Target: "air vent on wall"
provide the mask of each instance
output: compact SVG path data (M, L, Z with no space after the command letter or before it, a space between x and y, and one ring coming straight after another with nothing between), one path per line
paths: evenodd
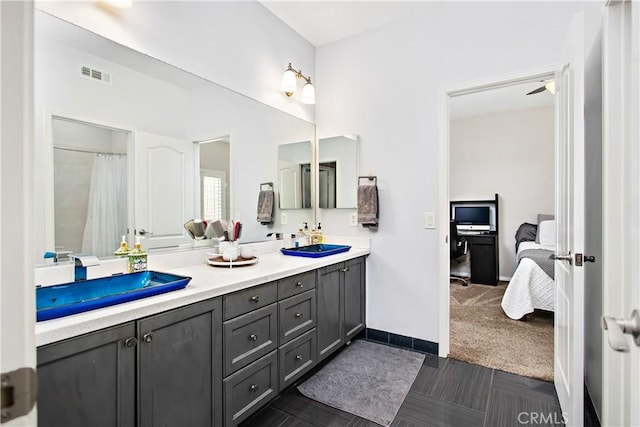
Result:
M111 78L110 74L103 71L92 68L88 66L81 66L81 75L87 78L97 80L107 84L111 84Z

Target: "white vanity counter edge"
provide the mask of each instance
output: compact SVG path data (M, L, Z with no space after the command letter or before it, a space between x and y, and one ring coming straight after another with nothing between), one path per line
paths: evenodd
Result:
M369 247L353 247L347 252L320 258L311 258L288 256L275 252L260 255L258 263L254 265L230 268L210 266L204 263L159 271L193 277L186 288L138 300L64 317L36 323L35 330L36 346L41 346L162 312L279 279L370 254Z

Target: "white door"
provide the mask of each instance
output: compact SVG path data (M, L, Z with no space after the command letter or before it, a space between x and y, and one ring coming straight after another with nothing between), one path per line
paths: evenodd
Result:
M583 268L576 265L576 254L583 254L584 240L584 98L583 76L584 72L583 25L582 14L577 14L572 21L563 52L563 60L566 65L556 75L556 216L557 236L556 257L562 258L555 261L556 301L554 333L554 383L564 417L569 425L583 425L584 285Z
M195 198L194 194L195 178L194 144L177 138L143 132L135 132L135 159L134 184L135 234L139 237L143 247L148 249L174 246L193 243L183 226L187 221L194 218L195 206Z
M605 10L605 22L603 36L603 247L603 316L615 319L629 319L633 309L640 310L640 204L640 88L640 3L627 1L608 4ZM608 341L614 338L611 330L619 326L610 323L609 331L603 333L603 382L601 423L607 426L640 426L640 348L629 335L619 336L622 347L626 347L627 352L614 351Z
M0 352L0 365L3 376L8 373L10 385L15 386L13 395L17 397L26 392L21 387L20 374L29 372L35 377L36 356L34 331L35 315L35 288L33 278L34 256L32 241L33 219L33 100L33 2L10 2L0 1L0 74L1 78L0 95L0 201L1 211L0 234ZM2 426L35 426L37 422L36 411L30 408L20 411L17 403L2 409ZM5 422L10 416L13 420ZM3 389L3 406L5 393Z

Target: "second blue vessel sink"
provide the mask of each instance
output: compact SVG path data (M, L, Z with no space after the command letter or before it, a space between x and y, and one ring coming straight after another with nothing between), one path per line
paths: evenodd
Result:
M292 248L284 248L280 251L285 255L316 258L327 256L348 251L352 247L345 245L323 244L315 244L311 245L303 246Z
M144 271L101 278L67 283L63 284L36 288L36 299L37 321L43 321L75 314L142 298L184 288L190 281L191 277L151 271Z

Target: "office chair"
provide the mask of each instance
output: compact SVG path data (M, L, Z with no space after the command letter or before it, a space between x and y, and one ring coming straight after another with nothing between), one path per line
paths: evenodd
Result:
M450 220L450 233L449 237L450 247L450 261L455 261L463 257L467 254L468 250L468 244L467 240L458 233L457 224L456 220ZM462 286L468 286L468 282L466 278L450 275L450 280L454 280L462 282Z

